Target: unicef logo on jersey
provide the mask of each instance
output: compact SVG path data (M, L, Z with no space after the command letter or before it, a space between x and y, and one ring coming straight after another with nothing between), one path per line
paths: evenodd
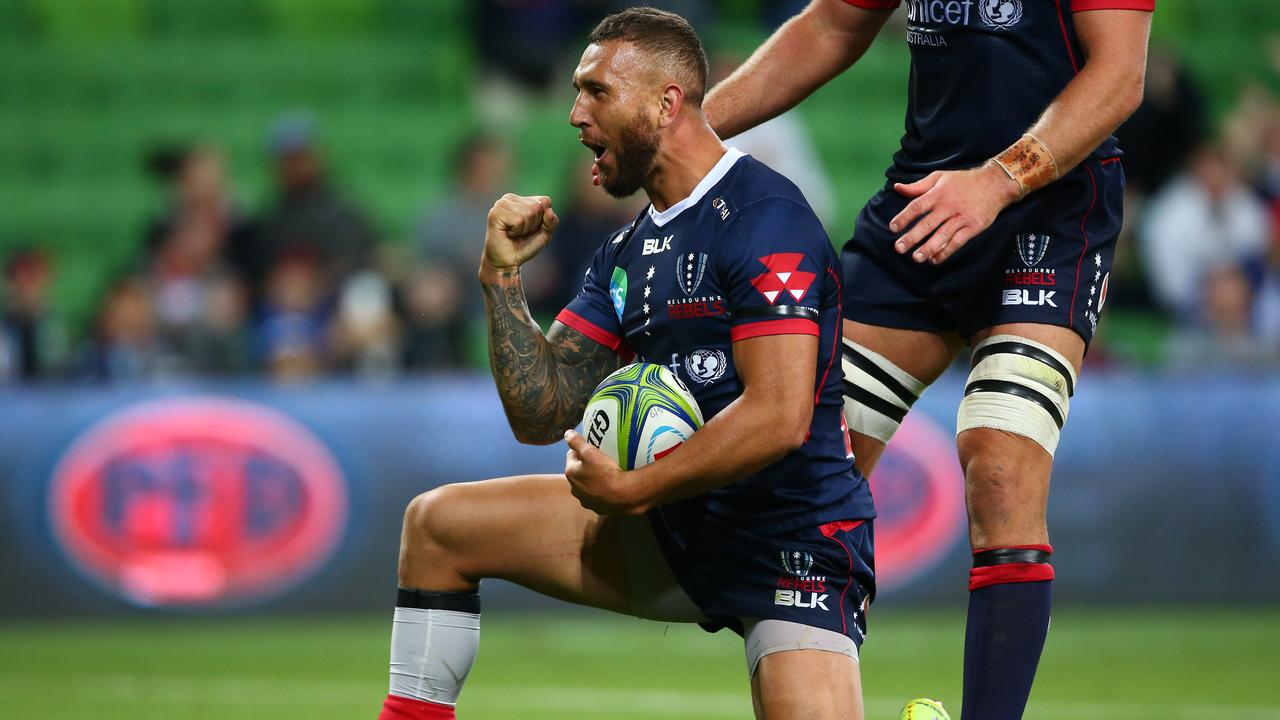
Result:
M722 377L727 365L725 353L719 350L698 349L688 355L685 359L684 363L687 374L695 380L704 385L712 383Z
M979 12L984 22L997 29L1004 29L1012 27L1019 22L1023 14L1023 7L1022 0L979 0Z

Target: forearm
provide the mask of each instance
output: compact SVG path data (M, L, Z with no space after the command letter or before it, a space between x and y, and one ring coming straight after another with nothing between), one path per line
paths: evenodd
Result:
M719 413L673 453L659 461L634 471L634 486L639 490L638 509L645 510L708 492L742 479L776 462L803 444L811 417L811 406L807 415L790 418L780 417L779 404L768 399L751 397L748 391Z
M518 270L482 271L480 275L489 331L489 352L491 369L504 410L516 438L522 443L547 444L558 441L565 430L576 425L584 406L583 399L560 382L557 353L529 312Z
M819 0L785 23L735 71L711 90L703 105L708 121L720 137L729 138L777 116L793 107L825 83L849 67L864 54L889 13L855 8L833 8ZM838 13L859 13L851 23L846 17L839 21L832 16Z

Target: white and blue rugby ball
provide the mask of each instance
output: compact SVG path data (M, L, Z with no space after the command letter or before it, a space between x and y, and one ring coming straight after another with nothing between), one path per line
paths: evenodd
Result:
M633 363L612 373L598 385L587 405L583 421L583 436L593 445L618 462L620 469L631 470L649 464L665 456L688 439L704 422L700 409L692 393L669 368L649 363Z

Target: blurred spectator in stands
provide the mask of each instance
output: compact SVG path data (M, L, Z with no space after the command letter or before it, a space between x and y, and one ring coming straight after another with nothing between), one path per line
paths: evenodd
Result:
M430 262L446 264L457 271L473 275L478 267L488 213L494 203L508 188L512 165L510 149L497 138L484 135L473 135L463 140L453 154L450 180L443 195L437 197L419 221L414 231L414 241L423 258Z
M66 328L50 306L48 295L53 275L51 260L45 252L36 248L27 248L11 253L4 266L4 284L2 294L3 314L0 318L0 381L31 382L48 379L59 374L67 346Z
M580 0L479 0L472 4L472 35L482 66L482 75L477 97L482 112L489 121L504 126L518 122L527 104L550 89L555 81L563 77L558 71L567 60L567 48L575 47L571 41L582 29L586 20Z
M795 110L783 114L734 137L725 139L725 143L751 155L786 177L796 184L824 225L831 226L836 219L833 185L807 128ZM745 60L744 56L728 53L716 57L711 63L711 79L713 84L721 81Z
M314 260L322 294L330 298L349 275L368 266L379 239L363 212L340 195L331 185L310 117L303 115L285 115L273 126L270 137L270 148L274 159L278 197L263 219L261 239L244 258L243 271L253 290L255 300L266 300L268 277L283 256L305 252Z
M1246 272L1237 263L1223 262L1209 267L1202 277L1200 292L1202 298L1192 324L1184 328L1170 340L1167 350L1167 359L1170 366L1179 369L1225 368L1234 370L1272 367L1280 362L1280 347L1266 345L1252 329L1253 292Z
M468 325L459 308L463 291L459 274L451 268L441 264L424 263L415 268L400 286L400 299L404 330L402 351L404 366L410 371L458 368L465 365L468 336Z
M372 270L364 270L348 278L340 293L331 334L333 364L337 370L366 378L388 378L395 374L400 364L400 329L393 311L392 289L385 277Z
M137 381L151 378L156 374L158 351L154 314L147 284L143 276L129 275L113 283L102 301L92 334L85 346L80 359L80 374L89 379L122 382Z
M236 210L226 185L222 158L214 148L200 146L178 150L164 150L153 154L149 162L153 171L170 185L170 205L165 215L150 224L146 245L150 248L149 278L159 341L158 373L165 375L234 375L248 369L248 348L245 330L246 306L242 281L233 274L228 257L249 248L255 237L249 225Z
M254 344L258 365L274 378L289 381L311 379L327 369L328 333L331 311L327 299L325 271L315 250L301 245L292 247L280 255L267 277L264 301L255 329Z
M1263 265L1253 311L1256 335L1264 345L1273 349L1280 350L1280 217L1273 216L1272 231L1266 261Z
M1169 183L1150 203L1139 235L1141 255L1154 295L1164 308L1176 318L1185 319L1195 317L1203 301L1201 280L1208 269L1228 265L1243 266L1260 260L1266 248L1270 232L1269 219L1262 203L1244 183L1237 166L1220 144L1206 144L1195 152L1185 173Z
M556 202L561 221L551 242L544 253L552 262L547 266L533 269L554 276L540 283L544 287L537 310L540 314L555 316L581 289L584 275L595 254L612 235L629 224L648 202L640 192L631 198L616 199L592 182L592 167L594 162L589 153L583 153L584 157L572 164L566 186L570 197Z
M1145 196L1156 191L1184 167L1191 154L1206 138L1207 127L1204 95L1185 63L1168 48L1152 48L1148 62L1143 99L1137 110L1115 133L1124 152L1123 160L1127 186Z

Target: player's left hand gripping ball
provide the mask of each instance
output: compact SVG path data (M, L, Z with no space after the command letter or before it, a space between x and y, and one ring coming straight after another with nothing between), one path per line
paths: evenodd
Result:
M638 512L633 494L636 489L633 483L626 482L625 474L616 461L588 442L586 438L570 429L564 436L570 448L567 453L565 474L570 484L572 493L584 507L602 515L628 514Z

